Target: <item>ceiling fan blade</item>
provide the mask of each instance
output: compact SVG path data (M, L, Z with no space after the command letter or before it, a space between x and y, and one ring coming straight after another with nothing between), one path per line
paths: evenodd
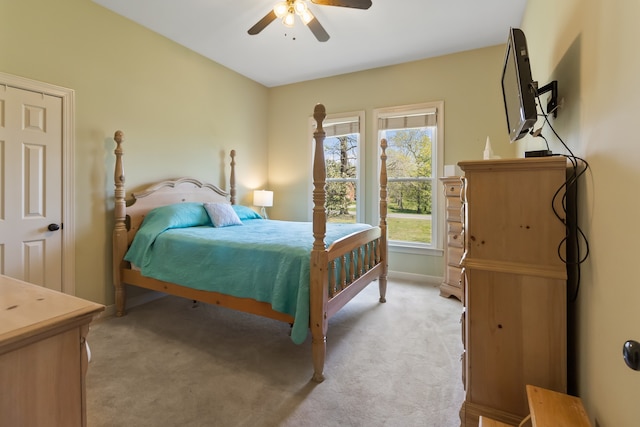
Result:
M347 7L359 9L369 9L372 4L372 0L311 0L313 4L323 5L343 7Z
M248 30L248 34L253 35L255 35L259 33L269 24L276 19L276 15L274 11L272 10L260 20L253 26Z
M326 42L330 37L324 28L315 17L307 24L307 25L318 41L322 42Z

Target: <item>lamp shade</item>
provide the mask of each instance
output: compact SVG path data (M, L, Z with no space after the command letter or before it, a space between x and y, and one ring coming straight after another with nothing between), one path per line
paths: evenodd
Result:
M261 207L269 207L273 206L273 191L261 190L254 190L253 197L253 205Z

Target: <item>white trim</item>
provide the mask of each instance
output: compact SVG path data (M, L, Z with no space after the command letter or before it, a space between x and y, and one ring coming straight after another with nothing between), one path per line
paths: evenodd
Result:
M140 295L126 299L126 309L129 310L135 307L143 305L152 302L156 300L167 296L168 294L156 291L149 291ZM105 309L97 319L94 319L94 321L106 318L115 316L116 312L116 304L110 304L105 307Z
M401 253L418 255L437 256L444 256L444 249L440 248L436 248L419 243L409 242L404 242L390 241L388 244L389 248L389 252L396 253Z
M388 280L399 280L412 282L414 283L425 284L430 286L439 287L443 280L443 277L425 275L421 274L410 273L397 271L388 271Z
M353 121L358 120L359 124L359 135L357 152L358 160L356 183L356 211L357 213L356 222L365 223L366 213L365 211L366 207L363 194L367 194L365 191L365 156L366 152L365 147L365 111L354 111L352 112L337 113L327 114L322 127L326 124L343 122L349 119ZM309 200L309 207L307 220L312 222L313 202L312 198L313 190L313 180L309 180L310 184L308 190L307 200ZM313 144L313 136L316 126L314 118L310 115L309 122L309 133ZM311 172L313 169L313 148L310 154L310 158Z
M62 291L67 294L75 295L75 181L74 177L75 129L75 94L74 90L54 85L0 72L0 84L41 93L61 98L62 102L62 114L63 118L62 129L62 206L63 240Z
M439 182L438 178L443 175L444 163L444 132L445 130L444 101L433 101L424 103L373 109L374 138L379 144L379 131L378 127L379 119L404 113L427 113L436 110L436 142L432 148L432 153L436 158L436 170L432 171L432 209L435 220L432 225L437 222L437 226L432 228L433 238L432 244L428 245L424 244L419 246L422 253L428 252L435 255L442 255L444 246L445 231L444 210L444 192L439 190ZM403 252L413 252L419 249L415 245L389 242L391 248L391 245L397 250L404 246ZM374 217L379 218L379 206L374 206ZM376 160L377 164L377 173L380 174L380 160L378 156Z

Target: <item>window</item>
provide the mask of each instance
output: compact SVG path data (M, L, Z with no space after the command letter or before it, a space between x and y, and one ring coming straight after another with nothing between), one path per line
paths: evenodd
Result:
M362 188L360 184L362 151L361 146L360 124L363 120L363 113L350 113L341 115L328 115L323 123L323 127L326 134L324 145L325 163L327 175L326 184L326 198L327 218L328 222L346 222L351 223L364 222L364 214L361 194ZM312 123L315 131L315 122Z
M389 243L393 246L398 246L418 248L439 248L439 238L442 234L437 210L439 195L437 178L438 172L442 170L443 112L443 102L374 110L374 117L379 141L387 139L387 163L388 181L387 192L388 212L387 219Z

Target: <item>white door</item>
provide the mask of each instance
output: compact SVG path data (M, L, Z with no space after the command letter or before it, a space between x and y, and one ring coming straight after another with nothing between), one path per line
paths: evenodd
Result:
M63 133L62 98L28 90L8 86L0 86L0 273L62 292L63 233L62 228L62 137Z

